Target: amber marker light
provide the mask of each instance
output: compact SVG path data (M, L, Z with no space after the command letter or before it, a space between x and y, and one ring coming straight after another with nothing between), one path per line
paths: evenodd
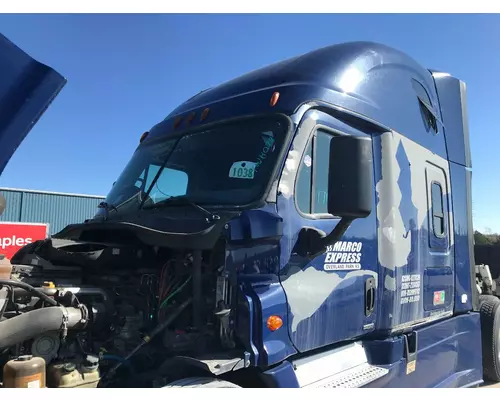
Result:
M188 116L186 120L186 124L189 125L193 120L195 116L195 113L193 112L191 112Z
M182 117L177 117L174 122L174 129L177 129L180 124L182 120Z
M278 100L279 100L280 94L279 92L274 92L272 96L271 97L270 102L270 106L273 107L277 104Z
M200 121L204 121L207 117L210 111L210 109L209 108L205 108L202 113L200 119Z
M283 319L282 321L281 317L275 315L271 315L267 320L267 327L269 330L274 332L275 331L281 328L283 324Z
M149 134L149 132L145 132L141 135L140 139L140 143L141 143L146 139Z

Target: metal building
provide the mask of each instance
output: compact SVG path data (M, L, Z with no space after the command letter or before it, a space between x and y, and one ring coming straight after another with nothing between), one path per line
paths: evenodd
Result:
M44 223L50 224L50 234L55 234L69 224L82 222L86 219L91 218L95 213L98 205L104 198L104 196L97 196L76 194L5 188L0 188L0 192L6 199L7 205L4 213L0 217L0 221L7 222L21 222Z

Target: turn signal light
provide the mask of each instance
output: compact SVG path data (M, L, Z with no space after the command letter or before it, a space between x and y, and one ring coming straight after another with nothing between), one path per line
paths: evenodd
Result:
M281 328L283 324L283 319L282 321L281 317L273 315L274 316L270 316L267 320L267 327L269 330L274 332L275 331Z

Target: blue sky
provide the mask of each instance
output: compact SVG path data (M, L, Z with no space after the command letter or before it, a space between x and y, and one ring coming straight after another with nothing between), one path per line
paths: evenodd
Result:
M142 133L164 117L177 105L200 90L218 84L255 68L329 44L354 40L378 41L405 51L425 66L452 73L467 82L473 165L473 193L475 228L500 232L500 179L496 172L500 150L500 89L500 16L492 15L0 15L0 31L37 59L52 66L68 78L68 84L16 153L0 178L0 186L95 194L106 194L135 148Z

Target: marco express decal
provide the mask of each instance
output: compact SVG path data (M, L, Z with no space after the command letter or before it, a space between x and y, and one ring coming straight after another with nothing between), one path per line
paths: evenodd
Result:
M362 268L360 263L361 259L362 242L339 241L334 244L327 247L327 251L325 256L324 267L324 271L353 270L358 270Z

